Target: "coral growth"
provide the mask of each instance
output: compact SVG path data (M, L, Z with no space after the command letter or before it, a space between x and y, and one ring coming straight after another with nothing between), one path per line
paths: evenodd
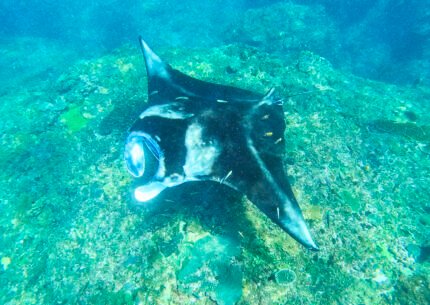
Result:
M58 77L56 84L21 87L3 95L0 107L1 122L0 223L1 238L0 303L9 304L76 303L105 304L423 304L428 298L429 276L428 226L430 169L427 127L430 123L429 88L423 87L412 89L370 81L338 72L328 61L309 51L297 52L290 66L282 60L243 46L232 45L202 51L196 50L172 49L162 54L175 67L200 78L264 92L274 85L284 101L287 155L285 161L294 190L321 250L316 253L306 251L272 223L250 203L218 185L190 185L166 193L158 201L146 206L135 206L130 195L130 180L122 161L121 153L125 129L140 112L145 103L146 83L142 60L136 48L124 48L101 58L78 62Z

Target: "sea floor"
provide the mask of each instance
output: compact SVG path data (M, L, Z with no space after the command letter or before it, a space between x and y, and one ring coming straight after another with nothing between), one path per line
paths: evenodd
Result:
M430 87L405 87L372 81L339 72L326 60L310 52L301 52L290 64L252 48L235 45L202 50L168 49L158 51L174 67L194 77L263 92L274 86L280 96L285 96L286 144L287 152L285 161L293 188L315 239L321 249L318 253L306 250L264 216L245 198L216 184L191 184L167 192L149 206L138 206L131 199L132 181L121 158L126 130L144 107L147 93L144 65L138 46L125 46L106 56L89 60L81 60L50 42L25 38L17 49L17 41L1 43L1 65L9 69L2 77L0 96L0 304L386 304L428 304L430 297L430 102ZM305 90L312 93L287 98Z

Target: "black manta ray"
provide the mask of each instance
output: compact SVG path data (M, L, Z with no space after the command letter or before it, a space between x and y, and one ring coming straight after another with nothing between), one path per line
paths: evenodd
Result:
M308 249L317 250L318 248L311 236L287 178L283 164L285 123L283 113L282 101L274 97L273 89L264 95L233 87L210 83L190 77L174 69L159 58L149 47L141 37L140 42L146 65L148 80L148 104L129 131L125 147L125 160L129 171L138 181L139 186L134 190L135 200L142 202L151 200L164 190L187 182L198 181L212 181L223 184L244 194L275 223Z

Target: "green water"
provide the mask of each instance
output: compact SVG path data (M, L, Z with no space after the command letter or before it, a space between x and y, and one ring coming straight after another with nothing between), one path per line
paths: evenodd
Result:
M430 87L401 87L367 80L337 71L328 61L310 52L299 52L291 64L251 48L237 45L202 50L168 49L161 53L174 67L194 77L264 92L274 85L281 96L312 89L313 93L287 99L284 107L286 123L286 162L294 191L321 251L310 253L273 224L244 197L211 195L211 188L188 187L175 203L163 196L160 210L134 206L131 197L131 179L122 161L122 149L126 131L143 107L146 96L146 75L138 46L123 47L108 55L90 60L62 59L65 51L59 47L45 48L26 58L25 42L21 50L6 44L4 61L21 58L18 76L2 79L0 113L0 304L427 304L430 297L429 224L430 146ZM34 60L43 57L55 59L55 70L50 63ZM53 45L48 41L33 42L37 46Z

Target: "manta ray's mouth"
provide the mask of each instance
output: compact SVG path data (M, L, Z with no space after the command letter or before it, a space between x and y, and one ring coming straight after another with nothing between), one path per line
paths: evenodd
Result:
M226 185L244 194L273 221L308 249L317 250L318 248L312 238L286 176L283 163L285 153L284 142L285 121L283 115L282 100L275 98L272 89L265 95L233 87L210 83L192 78L174 69L163 61L149 47L141 37L140 42L146 64L148 80L148 101L139 117L131 127L126 143L124 156L129 172L138 180L139 184L134 193L136 199L142 203L155 198L167 188L174 187L189 181L215 181Z

